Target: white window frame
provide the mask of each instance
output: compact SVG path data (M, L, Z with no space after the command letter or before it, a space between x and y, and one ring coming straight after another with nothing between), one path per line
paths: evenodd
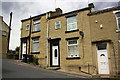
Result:
M77 21L77 17L76 16L71 16L73 17L68 17L67 20L67 31L77 30ZM68 24L68 20L69 18L73 18L74 17L76 18L76 22L70 23ZM76 26L76 28L74 29L72 29L68 30L68 25L73 25L71 24L75 24Z
M61 28L61 21L57 21L55 22L55 29L59 29ZM58 28L56 26L57 26L57 22L59 23L60 27Z
M120 30L120 24L119 26L120 22L119 24L118 19L120 19L120 17L117 17L116 15L117 25L118 30ZM120 15L120 12L119 13Z
M78 46L78 40L77 39L73 39L74 40L68 40L67 43L67 51L68 55L67 54L68 58L73 58L71 57L75 58L73 57L79 57L79 50ZM78 50L77 56L73 55L74 56L69 56L70 55L69 52L68 46L69 47L70 46L77 46ZM69 44L69 41L75 41L76 40L77 42L76 44Z
M26 26L26 30L29 30L30 26L28 23Z
M2 36L7 36L7 32L6 31L2 31Z
M39 31L40 31L40 26L39 26L39 30L35 30L35 26L36 28L35 24L36 25L40 25L40 20L34 20L34 24L33 30L34 32Z
M35 38L34 40L33 38L32 44L32 52L39 52L39 38ZM34 43L38 43L38 50L37 51L33 50L33 46L34 48L33 44L36 44Z
M112 12L115 14L117 25L117 29L116 32L120 32L120 27L118 21L118 17L116 15L118 13L120 13L120 10L117 10ZM120 17L119 16L119 18L120 18Z

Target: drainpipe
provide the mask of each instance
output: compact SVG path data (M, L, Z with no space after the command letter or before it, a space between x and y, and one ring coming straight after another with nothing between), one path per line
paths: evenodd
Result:
M47 29L46 38L46 64L47 62L46 66L48 66L48 44L49 32L49 18L48 20L49 16L49 12L47 13L46 14L47 25Z
M30 42L31 36L31 32L32 20L30 15L30 25L29 36L28 35L29 39L29 43L28 54L30 54ZM26 52L26 54L27 54L27 53Z
M117 61L116 56L115 52L116 54L115 50L114 43L113 41L111 42L112 46L114 55L115 60L114 58L115 62L114 60L115 64L115 68L117 73L117 68L118 70L117 65L116 59Z
M9 27L8 40L7 52L8 54L9 50L10 38L11 27L12 17L12 11L10 14L10 20Z

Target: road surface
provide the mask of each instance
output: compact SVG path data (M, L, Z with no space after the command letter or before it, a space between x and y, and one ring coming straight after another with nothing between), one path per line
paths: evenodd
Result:
M23 63L20 62L20 63L14 60L13 60L6 59L2 60L2 69L3 73L2 71L2 77L5 78L79 78L73 75L67 74L66 75L63 71L63 73L61 72L48 70L44 69L31 67L30 65Z

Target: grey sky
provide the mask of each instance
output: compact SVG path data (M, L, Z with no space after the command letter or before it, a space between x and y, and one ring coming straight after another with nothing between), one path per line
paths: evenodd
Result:
M87 7L88 1L84 2L80 2L80 0L78 2L78 0L74 2L62 0L61 1L57 0L55 3L55 0L46 0L48 1L39 0L39 2L32 2L34 1L29 2L29 0L22 0L24 1L28 1L26 2L11 2L8 0L9 1L9 2L6 2L5 1L7 1L7 0L5 0L4 2L2 2L2 16L3 16L6 23L9 24L9 13L12 12L13 12L12 30L11 33L10 45L10 49L15 49L15 47L20 45L20 32L21 24L21 20L27 18L31 16L33 16L46 12L50 11L54 11L56 7L57 8L58 7L62 9L63 11L63 13L71 11L85 7ZM109 7L117 6L119 4L116 2L94 2L96 9L97 10ZM89 0L89 2L93 2L91 1ZM95 1L99 1L101 0L97 0Z

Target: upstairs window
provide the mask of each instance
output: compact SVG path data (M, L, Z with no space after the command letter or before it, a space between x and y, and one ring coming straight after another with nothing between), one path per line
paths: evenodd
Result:
M26 25L26 30L29 30L29 24Z
M118 12L117 14L116 12L116 17L117 21L118 29L120 29L120 12Z
M40 31L40 20L34 20L34 23L33 32Z
M33 40L32 52L39 52L39 38L36 38L34 39Z
M71 17L67 18L67 31L70 31L78 29L77 28L77 23L76 16Z
M6 36L7 34L7 32L6 31L2 31L2 36Z
M79 57L78 52L78 40L68 40L68 57Z
M55 29L60 29L61 25L60 27L60 21L56 21L58 22L55 22Z

